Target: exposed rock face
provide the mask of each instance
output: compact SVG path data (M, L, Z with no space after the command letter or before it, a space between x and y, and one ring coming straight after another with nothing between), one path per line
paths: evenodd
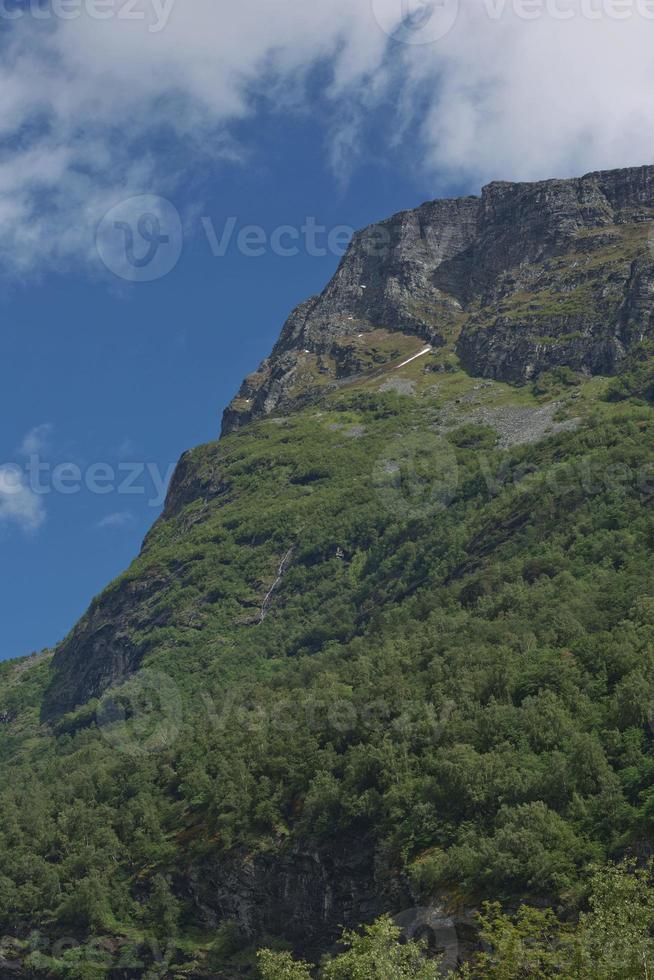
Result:
M118 581L93 601L89 610L55 652L52 681L44 699L43 720L52 720L101 695L112 686L121 683L138 669L147 650L147 639L135 641L135 637L144 637L151 630L167 625L175 613L161 601L180 573L173 564ZM206 503L229 492L220 467L210 456L200 466L190 453L185 453L180 460L170 485L161 522L171 521L189 502L201 500ZM148 548L151 532L144 541L144 552ZM204 517L201 510L193 519L199 522Z
M479 239L467 253L456 258L451 265L468 270L469 285L465 300L469 315L461 334L457 349L464 366L472 373L520 383L552 367L563 366L592 373L614 374L624 357L626 348L652 329L652 281L654 258L650 238L654 213L654 168L647 168L591 174L578 180L545 182L534 184L491 184L482 192Z
M392 893L384 895L384 883L377 880L373 848L358 840L349 846L335 843L328 851L308 843L249 855L240 852L227 859L223 853L215 860L204 860L200 871L191 871L187 878L199 920L207 928L215 928L220 921L234 921L246 936L281 935L304 950L325 948L336 941L344 925L352 927L362 921L370 921L383 912L384 898L399 911L412 906L411 896L396 883L386 882Z
M209 930L224 922L234 922L247 938L253 940L266 935L282 937L303 955L316 956L335 945L344 928L355 928L363 922L369 922L391 909L397 923L409 938L421 937L429 944L432 938L445 953L447 967L454 968L478 943L478 929L471 914L462 908L452 913L448 901L425 908L418 906L407 882L379 859L372 843L358 839L319 845L307 841L252 854L237 852L228 860L223 853L214 860L204 860L201 869L192 869L185 876L185 882L196 910L198 922Z
M55 654L53 679L44 701L43 720L54 719L99 696L110 687L123 681L137 670L143 657L144 650L136 646L132 638L135 631L144 626L165 625L165 619L153 613L152 609L157 597L169 583L166 578L154 578L133 582L126 582L106 592L95 601L89 610Z
M560 365L590 373L615 373L628 348L651 331L654 302L654 252L650 238L654 227L654 166L595 173L573 180L552 180L535 183L492 183L483 189L481 197L436 201L395 216L356 235L335 276L323 293L301 305L289 318L270 357L246 381L224 416L223 433L231 432L251 420L291 409L329 385L358 372L351 356L354 338L383 330L415 335L436 345L454 341L464 367L472 374L520 383Z
M352 339L360 334L368 335L380 328L416 335L436 345L443 344L445 332L451 328L462 308L459 300L436 284L435 274L440 265L468 248L473 243L478 219L479 201L475 198L431 202L413 211L402 213L356 234L333 280L322 293L298 307L286 323L270 357L246 381L225 414L222 432L233 431L252 419L288 409L314 393L328 380L337 380L357 373L357 365L352 363Z

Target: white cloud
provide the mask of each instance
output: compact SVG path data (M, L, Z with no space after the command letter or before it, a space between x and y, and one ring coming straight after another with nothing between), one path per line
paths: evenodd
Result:
M27 15L11 24L9 39L2 45L0 129L0 184L0 257L16 271L30 270L36 262L61 264L80 258L94 258L94 232L102 216L116 202L149 191L167 196L192 163L237 157L246 151L229 136L228 124L251 113L255 92L279 109L306 110L302 96L307 73L320 62L330 60L333 66L332 101L346 91L351 99L368 71L379 71L387 38L375 26L368 6L339 0L246 0L236 5L217 4L214 0L177 0L165 29L152 34L154 1L139 0L128 9L148 15L143 21L114 17L103 21L84 15L74 20L37 21ZM176 153L155 154L143 149L148 136L163 131L177 141ZM125 9L124 0L115 0L114 11Z
M19 467L11 464L0 466L0 525L13 525L26 532L33 532L39 529L46 519L45 509L42 497L38 496L28 485L24 474Z
M117 201L143 193L173 194L177 181L195 161L247 157L248 148L234 144L229 124L254 112L258 96L281 112L307 112L306 84L313 67L330 63L332 72L323 92L326 151L336 166L346 171L358 157L371 108L384 105L379 140L401 147L414 167L418 160L430 176L434 193L463 173L473 185L490 178L534 178L654 160L654 62L650 55L654 21L643 18L647 0L634 0L624 21L605 14L590 20L589 12L611 9L609 0L544 0L542 9L524 4L535 20L517 14L519 0L461 0L458 18L449 33L432 43L395 44L388 36L404 11L414 6L414 33L404 31L404 40L421 41L420 24L430 37L429 5L419 0L245 0L233 5L209 0L176 0L168 20L160 2L142 0L130 5L114 0L111 19L36 20L28 15L11 23L0 44L0 258L19 272L45 262L60 264L93 256L93 236L99 219ZM164 131L176 140L176 153L156 154L144 150L148 135ZM79 0L80 8L91 9L91 0Z
M421 132L427 148L426 163L435 173L465 173L481 181L492 179L530 179L577 174L592 170L654 162L654 103L650 97L654 83L654 62L651 56L654 22L641 16L647 5L626 0L624 21L610 16L611 0L544 0L535 20L523 20L517 0L503 4L498 0L463 3L455 29L439 45L438 77ZM412 83L416 88L434 79L434 52L420 51L412 66ZM498 4L505 12L495 20L487 12ZM569 19L560 19L561 11L573 14Z
M47 448L54 426L50 423L45 423L31 429L25 436L21 444L20 453L25 456L39 455Z
M120 443L111 449L111 453L121 459L125 459L133 456L140 451L137 445L130 437L125 437Z
M134 515L128 511L122 511L108 514L98 522L98 527L102 529L118 529L131 524L134 519Z

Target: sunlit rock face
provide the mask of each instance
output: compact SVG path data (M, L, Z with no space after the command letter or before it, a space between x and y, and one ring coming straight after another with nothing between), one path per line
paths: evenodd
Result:
M228 433L257 418L284 413L397 353L387 334L414 335L436 346L453 344L465 369L473 374L522 384L545 371L562 365L591 374L616 372L628 349L651 331L654 296L654 252L651 240L654 211L654 166L588 174L578 179L523 183L493 182L478 197L433 201L362 230L355 236L333 279L322 293L299 306L286 323L270 357L250 376L224 414L223 433Z

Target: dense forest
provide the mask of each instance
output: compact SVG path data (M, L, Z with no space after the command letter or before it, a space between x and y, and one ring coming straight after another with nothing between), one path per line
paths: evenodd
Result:
M95 602L87 617L121 608L120 634L140 669L100 696L57 713L60 681L49 652L0 665L0 975L83 978L113 976L305 978L328 950L320 977L436 977L437 960L425 959L418 939L402 945L392 916L412 907L438 907L452 920L466 977L645 977L651 974L654 907L647 869L654 842L654 413L648 399L646 352L616 381L558 371L522 388L476 382L434 353L403 370L410 388L380 391L378 381L348 387L285 418L261 421L184 457L165 509L134 565ZM375 904L352 905L350 921L323 921L324 931L303 944L295 939L292 876L280 892L269 869L275 855L311 854L325 881L324 854L344 854L332 873L376 894ZM553 412L552 434L504 446L492 424L467 421L465 407L480 400L491 411ZM254 910L245 909L248 875L269 892ZM225 900L225 874L238 901Z

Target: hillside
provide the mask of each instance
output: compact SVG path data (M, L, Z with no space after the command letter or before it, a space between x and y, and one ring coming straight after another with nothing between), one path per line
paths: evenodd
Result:
M388 220L382 248L371 254L372 228L358 235L331 284L290 318L273 353L226 410L221 439L182 456L163 512L133 565L99 597L55 653L0 665L0 918L9 954L1 975L76 976L161 976L253 977L254 949L278 941L316 960L342 932L383 914L428 908L464 957L476 943L473 913L485 899L550 905L565 920L584 907L591 864L652 853L654 842L654 744L650 725L654 700L654 354L653 167L533 185L492 184L480 198L436 202Z

